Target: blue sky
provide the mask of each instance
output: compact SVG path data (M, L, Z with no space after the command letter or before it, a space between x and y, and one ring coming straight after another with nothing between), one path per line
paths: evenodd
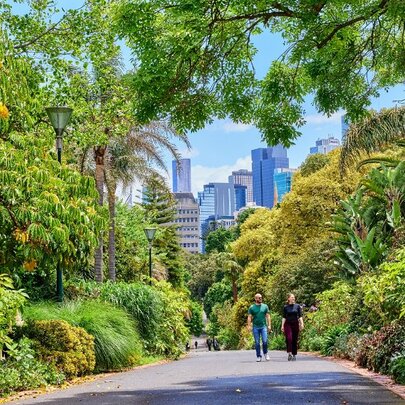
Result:
M261 139L261 134L254 126L242 124L236 124L229 120L216 120L210 125L195 133L190 133L189 137L192 147L191 151L185 150L182 145L178 145L184 157L191 157L192 192L196 195L197 191L201 191L204 184L211 182L225 182L233 170L244 169L251 169L250 150L267 146ZM302 163L317 139L332 136L341 139L341 116L345 112L341 111L329 117L319 114L313 106L311 98L307 98L305 103L306 117L306 125L300 128L302 135L289 150L290 167L296 168ZM281 36L264 33L254 38L258 52L254 60L254 64L257 76L260 78L264 76L272 60L276 59L283 53L284 47ZM404 85L394 87L387 92L383 91L378 99L372 99L372 108L379 110L384 107L390 107L396 105L395 100L405 99ZM78 8L83 4L83 0L61 0L56 3L65 8ZM130 51L123 46L123 55L126 66L130 70ZM15 12L24 12L26 5L15 5ZM171 172L171 159L167 157L167 167Z

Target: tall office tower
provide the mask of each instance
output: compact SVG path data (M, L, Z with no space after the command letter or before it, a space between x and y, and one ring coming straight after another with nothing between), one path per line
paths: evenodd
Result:
M285 194L289 192L291 189L293 173L298 169L286 168L279 168L274 170L274 185L275 189L274 198L274 205L281 202Z
M189 252L194 254L200 252L200 241L199 234L200 236L199 208L197 200L194 197L192 193L174 193L174 198L176 199L176 203L177 212L175 221L177 225L177 234L179 238L180 246Z
M278 168L289 168L289 160L287 156L287 149L280 145L275 145L277 146L257 149L251 151L252 159L253 185L253 199L256 205L272 208L274 204L274 170Z
M252 171L250 171L245 169L241 169L237 171L233 171L232 174L228 178L229 183L236 185L242 185L247 187L246 203L250 203L253 202L253 178Z
M191 159L180 159L179 165L175 159L172 162L173 190L173 192L184 193L191 193Z
M210 183L202 187L204 187L202 192L198 192L198 202L200 210L200 236L202 239L200 250L204 253L205 249L204 238L208 231L210 222L218 220L224 217L232 217L235 210L235 196L234 185L227 183Z
M347 130L348 131L350 124L349 118L348 118L346 114L342 116L341 117L341 130L342 140L346 134Z
M315 146L310 148L310 154L320 153L321 154L326 154L331 151L339 147L340 145L340 141L332 136L330 136L330 137L322 139L318 139Z

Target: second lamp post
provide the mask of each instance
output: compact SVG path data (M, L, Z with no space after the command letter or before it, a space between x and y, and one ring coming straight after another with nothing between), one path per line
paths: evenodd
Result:
M149 272L150 284L152 284L152 243L155 235L156 229L151 227L149 228L144 228L144 231L147 239L149 243Z

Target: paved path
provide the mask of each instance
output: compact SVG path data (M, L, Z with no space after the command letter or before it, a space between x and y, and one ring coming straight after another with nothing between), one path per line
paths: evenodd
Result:
M113 374L95 381L29 399L12 402L16 404L73 405L78 404L94 405L171 404L187 405L202 404L267 404L276 405L281 404L296 405L307 404L370 405L374 404L387 405L404 405L405 401L380 385L337 364L320 358L305 355L299 356L296 362L288 362L284 352L272 351L269 362L256 363L254 351L229 351L211 352L194 350L184 359L165 364L136 369L129 372Z

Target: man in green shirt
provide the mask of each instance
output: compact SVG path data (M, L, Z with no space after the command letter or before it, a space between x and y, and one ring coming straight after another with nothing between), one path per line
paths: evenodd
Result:
M257 358L256 362L260 362L262 360L260 344L260 337L261 337L263 349L263 354L266 360L266 361L270 360L268 353L267 347L268 337L268 332L271 332L271 319L268 306L262 303L262 296L258 292L255 296L255 303L249 307L248 314L248 327L252 330L255 342L255 346Z

